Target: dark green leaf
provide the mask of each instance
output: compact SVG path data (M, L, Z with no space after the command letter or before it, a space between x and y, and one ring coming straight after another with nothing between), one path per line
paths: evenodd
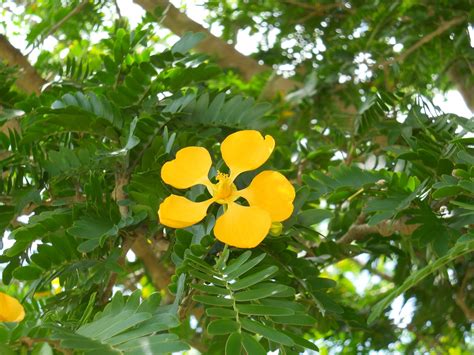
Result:
M279 331L267 326L255 321L246 318L242 318L240 321L244 329L253 333L259 334L272 341L285 345L290 346L295 345L292 339L286 335ZM244 345L245 347L245 342Z
M208 333L212 335L216 335L227 334L237 331L240 328L238 323L233 320L221 319L223 320L215 320L210 322L207 328Z

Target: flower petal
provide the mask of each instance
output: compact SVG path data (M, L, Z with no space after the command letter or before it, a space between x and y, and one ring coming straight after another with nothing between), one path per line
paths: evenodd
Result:
M24 309L18 300L4 293L0 292L0 322L19 322L23 320L25 315Z
M183 189L191 187L198 184L203 184L207 186L209 183L208 174L212 164L212 161L209 153L205 148L199 147L191 146L182 149L177 152L175 159L164 164L161 170L161 176L164 182L178 189Z
M271 219L269 213L258 207L251 207L241 206L235 203L230 203L226 212L217 219L214 229L214 234L218 240L231 246L242 248L253 248L262 242L268 233L271 226Z
M254 178L249 186L245 189L238 191L238 194L243 197L248 201L250 206L256 206L267 211L270 214L272 222L280 222L285 220L290 217L293 211L293 203L295 196L295 189L283 174L275 171L266 170L260 173Z
M221 145L221 152L224 160L231 172L231 178L233 179L242 172L256 169L266 162L273 150L275 145L275 142L272 136L266 134L265 139L260 132L253 130L244 130L232 134L225 138Z
M166 226L174 228L184 228L195 224L201 221L206 216L207 210L210 205L215 199L211 199L201 202L194 202L184 197L176 195L169 195L160 205L158 213L160 223Z

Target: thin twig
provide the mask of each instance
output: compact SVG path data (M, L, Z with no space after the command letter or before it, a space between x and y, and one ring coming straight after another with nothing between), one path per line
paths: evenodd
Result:
M372 268L369 264L365 264L356 259L351 259L352 261L358 265L362 269L364 269L368 271L373 274L378 276L386 281L391 282L393 282L393 277L382 272L375 268Z
M61 27L71 18L83 10L89 2L89 0L83 0L70 12L50 28L48 32L44 35L41 36L42 41L43 40L54 33Z
M118 18L122 18L122 16L120 8L118 4L117 0L113 0L116 10L117 14L120 17Z

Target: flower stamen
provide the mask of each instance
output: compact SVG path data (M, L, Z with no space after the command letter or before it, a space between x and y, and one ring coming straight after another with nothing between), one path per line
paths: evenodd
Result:
M222 204L226 204L234 201L238 197L234 195L237 190L235 185L230 178L229 174L222 173L218 171L216 177L217 183L213 185L212 194L215 199L216 197L216 202Z

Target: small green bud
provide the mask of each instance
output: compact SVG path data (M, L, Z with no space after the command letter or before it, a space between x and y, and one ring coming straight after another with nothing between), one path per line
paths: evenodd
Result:
M273 222L270 229L270 235L276 237L281 235L283 228L283 227L282 223L278 222Z

